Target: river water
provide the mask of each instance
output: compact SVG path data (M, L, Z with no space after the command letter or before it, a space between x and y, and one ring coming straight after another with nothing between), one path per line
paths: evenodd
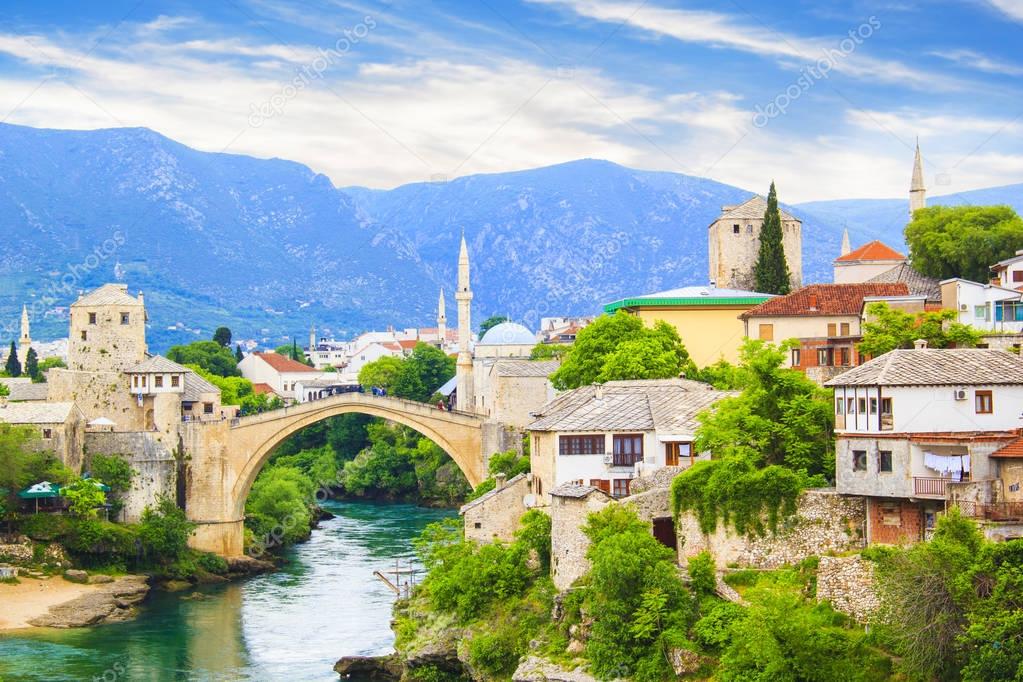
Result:
M151 593L138 618L130 622L78 630L39 630L13 636L0 634L0 679L4 682L82 680L103 680L107 682L183 680L219 680L299 681L338 680L332 666L342 655L379 655L392 651L393 637L389 624L394 594L371 574L375 570L393 569L396 558L412 558L412 541L427 524L454 515L453 511L423 509L412 505L330 501L323 506L337 517L323 522L310 540L289 550L290 563L282 570L233 584L200 589L203 599L185 599L183 594Z

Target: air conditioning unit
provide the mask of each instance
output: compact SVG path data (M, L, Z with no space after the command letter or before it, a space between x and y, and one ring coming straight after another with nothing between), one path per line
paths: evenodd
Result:
M613 454L609 453L605 453L603 456L603 463L606 465L611 465L613 462Z
M954 389L954 399L957 401L963 401L967 400L967 390L962 388Z
M965 304L960 304L960 308L959 308L961 312L967 312L969 308L968 309L968 305L964 303Z

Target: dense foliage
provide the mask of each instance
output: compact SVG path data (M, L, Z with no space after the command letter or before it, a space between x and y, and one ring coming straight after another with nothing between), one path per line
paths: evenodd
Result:
M713 410L700 414L695 445L697 451L711 453L712 460L699 462L677 476L672 485L672 502L675 513L693 511L705 532L712 532L719 522L730 524L740 533L763 534L767 529L776 530L780 519L793 513L799 493L807 486L823 484L834 473L833 418L830 392L820 388L798 371L783 368L786 352L785 346L776 346L757 340L747 340L742 347L740 368L730 374L741 379L743 387L741 394L718 401Z
M0 516L12 515L18 504L18 492L29 485L42 481L48 481L61 484L69 482L73 475L52 452L41 450L39 436L31 427L11 425L0 421Z
M221 377L235 377L240 376L235 356L231 349L211 340L212 341L196 341L186 345L175 345L168 350L166 358L183 365L196 365L211 374Z
M511 450L492 454L488 461L489 477L476 486L466 499L467 502L475 499L492 490L496 487L496 474L502 474L508 479L522 473L528 473L530 469L530 462L528 450L528 438L523 439L526 452L521 455L515 450Z
M20 377L22 370L20 359L18 358L16 345L14 341L12 341L5 362L5 375L11 377Z
M641 319L619 310L616 314L602 316L580 331L575 342L565 355L562 365L551 377L552 384L561 391L599 382L636 379L663 379L695 374L696 369L675 328L660 320L652 327L647 327Z
M571 348L569 344L553 343L539 343L531 349L530 360L544 360L559 359L565 356Z
M878 584L883 607L877 619L899 657L900 666L911 679L968 680L1023 679L1023 540L1014 540L998 544L985 541L973 522L960 516L954 509L941 517L930 541L882 555L878 561Z
M957 277L979 282L989 281L990 265L1015 255L1017 249L1023 248L1023 221L1010 206L932 206L917 211L905 229L905 236L913 266L922 273L940 280Z
M246 527L251 533L249 547L253 553L262 553L266 550L286 546L307 538L310 533L314 516L316 486L312 479L298 467L281 464L267 466L257 478L246 501Z
M784 252L782 224L775 185L772 180L767 199L767 205L760 233L758 256L754 268L754 288L756 292L783 295L791 291L790 272Z
M479 332L479 337L481 338L492 328L504 322L508 321L508 317L501 315L491 316L480 323Z
M367 364L360 370L359 379L361 385L383 388L389 394L397 397L425 402L431 401L440 387L455 375L455 359L448 356L440 349L420 341L405 359L386 356Z
M188 365L189 368L221 390L221 404L226 405L236 405L240 407L243 414L251 414L284 407L284 401L278 396L269 397L268 394L256 394L251 381L240 376L221 376L211 372L198 365Z
M106 503L106 496L93 479L85 479L77 478L60 489L60 495L68 500L68 508L71 514L80 518L96 518L99 508Z
M952 310L928 311L915 314L892 308L885 302L875 302L866 306L867 320L863 323L862 340L858 345L859 352L873 358L898 348L912 348L916 339L926 340L929 348L963 347L975 347L981 339L980 331L957 321L957 312Z

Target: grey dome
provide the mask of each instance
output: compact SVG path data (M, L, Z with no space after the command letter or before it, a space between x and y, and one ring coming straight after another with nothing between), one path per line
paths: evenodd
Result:
M487 331L479 342L480 345L532 345L536 343L536 339L533 333L529 331L526 327L518 323L506 321L496 325Z

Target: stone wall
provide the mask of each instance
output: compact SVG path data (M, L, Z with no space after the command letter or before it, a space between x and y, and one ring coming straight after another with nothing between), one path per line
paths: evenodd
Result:
M552 523L552 564L553 580L557 590L566 590L580 577L589 570L590 564L585 556L589 546L589 540L581 530L589 514L600 510L614 501L603 492L594 491L584 497L570 497L552 496L550 508Z
M532 492L530 478L525 474L519 474L500 487L461 507L460 512L464 520L465 537L479 543L486 543L496 539L508 542L514 539L514 533L518 528L521 517L527 510L523 499Z
M681 557L689 557L705 550L711 551L720 569L732 565L755 568L776 568L784 565L797 563L810 556L846 552L863 547L865 515L865 499L860 497L838 495L833 489L815 489L804 492L799 501L796 515L782 524L776 535L769 533L760 539L736 535L733 529L725 528L720 524L714 533L706 535L701 532L695 516L690 513L682 514L678 521L679 547Z
M103 432L86 434L87 468L91 468L91 456L95 454L118 455L126 459L135 471L131 489L122 498L124 505L121 518L124 522L135 523L139 521L145 508L156 504L161 495L176 500L177 480L177 462L171 449L161 440L158 433L144 432Z
M47 372L48 400L52 402L75 402L84 414L87 422L102 416L108 418L115 422L115 429L123 431L139 431L145 428L143 410L138 407L137 400L131 393L127 375L112 371L94 372L77 371L56 368Z
M860 622L866 622L879 606L879 599L874 587L874 564L856 555L842 557L821 556L818 568L817 577L817 601L828 601L835 610L848 614Z

